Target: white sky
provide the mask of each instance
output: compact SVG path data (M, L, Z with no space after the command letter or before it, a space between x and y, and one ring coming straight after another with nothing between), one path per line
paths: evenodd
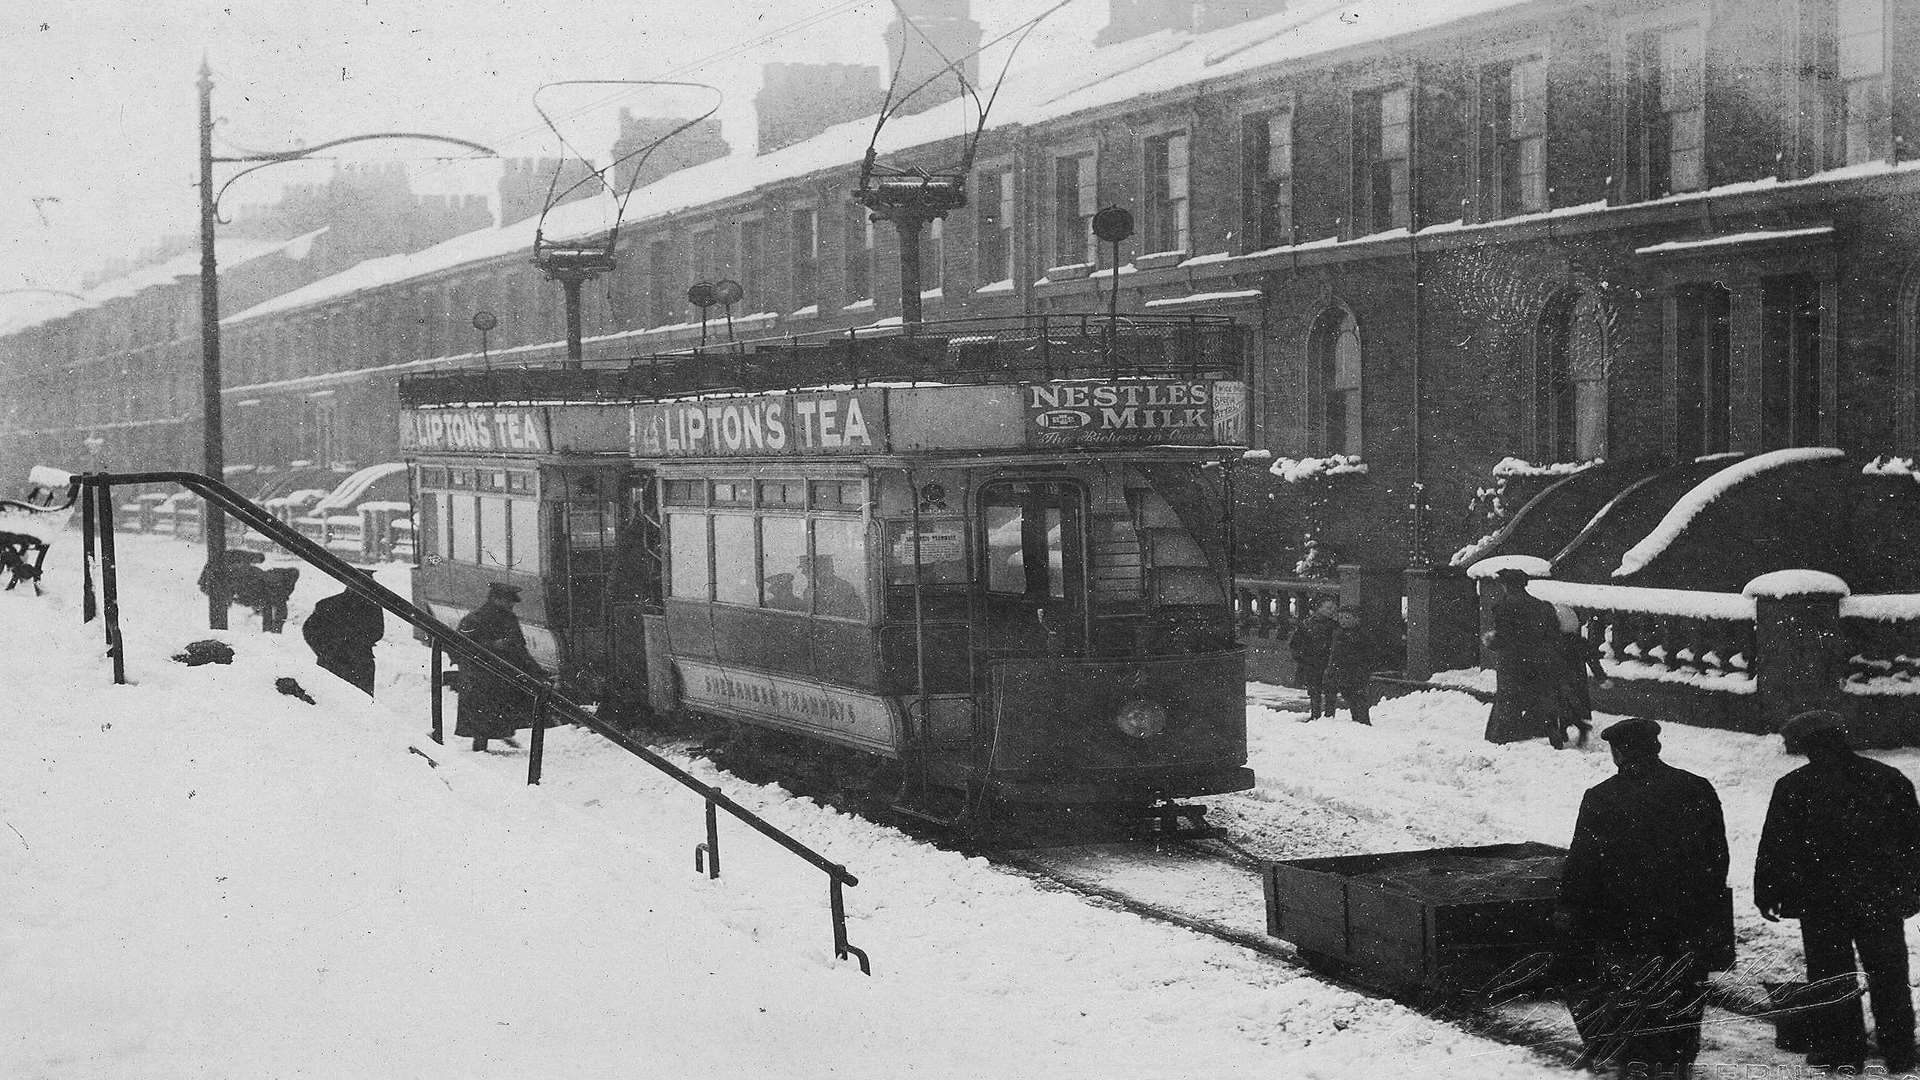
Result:
M721 112L727 138L738 149L753 142L752 100L761 64L773 61L886 62L882 33L894 10L888 0L453 0L11 0L0 19L0 288L75 288L82 277L109 259L137 253L160 237L197 230L195 81L203 54L214 68L215 155L277 150L370 132L406 130L453 136L492 146L504 156L556 154L561 148L531 106L536 87L560 79L675 78L711 82L728 92ZM563 126L576 146L604 161L622 104L641 113L660 106L645 90L591 87L550 91L540 99L555 116L579 113ZM498 165L484 162L437 168L433 160L414 161L415 191L490 191ZM222 210L272 199L282 183L325 178L331 167L286 165L244 179L228 193ZM992 37L1005 24L1052 6L1040 0L974 0L974 13ZM431 159L443 151L425 142L389 142L342 149L358 160L381 157ZM1096 27L1105 21L1105 0L1078 0L1048 27Z

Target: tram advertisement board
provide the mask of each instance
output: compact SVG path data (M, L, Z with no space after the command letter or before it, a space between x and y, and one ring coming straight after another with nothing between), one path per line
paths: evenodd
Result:
M634 405L631 414L633 453L644 456L769 456L832 453L868 453L885 446L883 390L815 391Z
M514 453L546 451L550 447L544 411L538 408L451 408L422 410L403 410L400 419L400 444L404 450Z
M1120 445L1210 445L1227 441L1219 436L1238 430L1244 410L1244 389L1239 383L1204 380L1122 380L1026 384L1021 387L1028 446L1040 447ZM1220 420L1230 420L1222 432Z

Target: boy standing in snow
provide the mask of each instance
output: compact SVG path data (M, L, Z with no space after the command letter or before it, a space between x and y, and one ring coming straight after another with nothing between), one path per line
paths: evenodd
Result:
M1855 951L1865 972L1879 1052L1891 1073L1905 1073L1915 1068L1915 1015L1908 983L1909 964L1903 921L1920 913L1920 811L1913 784L1897 769L1853 752L1836 713L1817 709L1794 716L1781 730L1790 752L1805 752L1809 762L1776 782L1759 843L1754 878L1755 903L1764 919L1796 918L1800 921L1809 992L1816 1002L1808 1008L1812 1040L1808 1065L1863 1070L1866 1045L1856 974Z
M1351 607L1340 607L1335 616L1336 628L1329 644L1324 680L1328 717L1334 716L1336 695L1345 701L1354 722L1370 726L1368 688L1374 657L1373 640L1363 625L1359 611Z
M1299 681L1308 693L1310 709L1308 720L1317 720L1324 712L1331 717L1335 704L1326 690L1325 676L1330 646L1338 628L1335 619L1336 602L1331 598L1318 601L1308 617L1297 624L1287 641Z

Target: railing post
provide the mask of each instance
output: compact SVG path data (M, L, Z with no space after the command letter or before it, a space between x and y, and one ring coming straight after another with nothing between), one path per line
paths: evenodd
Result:
M93 577L93 566L97 551L96 504L95 485L87 484L81 494L82 525L84 550L83 565L83 598L82 607L83 623L90 622L98 616Z
M1817 708L1829 708L1839 703L1845 658L1840 647L1844 641L1839 611L1841 596L1833 593L1808 592L1784 596L1755 595L1755 654L1750 660L1763 717L1776 732L1783 721L1800 712Z
M98 486L99 507L98 511L99 539L101 553L103 606L107 644L112 661L115 684L120 685L126 683L123 640L119 623L114 525L114 517L110 484L103 483Z
M546 718L550 688L544 688L536 693L533 722L531 729L527 785L539 785L541 778Z
M705 812L706 842L695 846L695 871L705 871L711 879L716 879L720 874L720 860L717 825L717 805L710 795L705 802Z
M432 645L432 651L430 675L430 694L431 738L437 744L444 744L443 698L444 678L444 653L440 643L436 640Z
M1407 642L1406 677L1422 681L1437 672L1474 666L1478 657L1479 611L1473 583L1458 567L1410 567L1404 572L1407 607Z
M856 957L863 974L871 974L870 961L865 951L849 944L846 929L843 890L843 879L841 875L830 871L830 901L836 958L843 959L850 955Z

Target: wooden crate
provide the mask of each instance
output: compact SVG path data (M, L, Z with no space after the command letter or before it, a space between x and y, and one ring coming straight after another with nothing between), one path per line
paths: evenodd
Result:
M1563 945L1551 922L1565 850L1544 844L1522 843L1281 861L1267 864L1262 873L1269 933L1295 944L1308 964L1395 995L1503 995L1547 974Z

